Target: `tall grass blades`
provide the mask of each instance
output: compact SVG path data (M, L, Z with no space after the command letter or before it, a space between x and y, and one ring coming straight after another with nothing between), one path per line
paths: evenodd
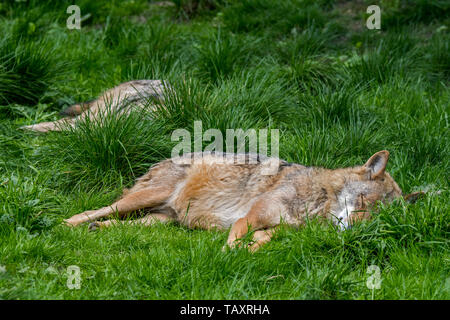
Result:
M100 112L99 116L93 120L88 116L77 122L75 127L61 134L56 134L51 137L45 157L51 162L54 156L66 167L67 178L84 184L89 181L95 185L102 185L112 183L123 176L126 181L130 181L142 174L154 163L170 155L171 144L170 138L162 122L152 121L153 116L144 110L128 113L111 112L110 104L107 109Z
M44 96L47 91L64 73L63 64L61 61L57 61L52 54L52 46L45 42L25 42L17 39L5 38L0 43L0 104L8 104L15 103L31 105L35 104Z

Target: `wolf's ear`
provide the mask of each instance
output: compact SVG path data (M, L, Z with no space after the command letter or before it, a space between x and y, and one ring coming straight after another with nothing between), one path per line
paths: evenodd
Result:
M389 156L389 152L387 150L383 150L378 152L371 156L367 162L364 165L369 174L370 179L375 179L375 178L383 176L385 171Z
M424 196L425 196L425 192L421 191L418 191L404 196L404 200L410 203L415 203L416 201Z

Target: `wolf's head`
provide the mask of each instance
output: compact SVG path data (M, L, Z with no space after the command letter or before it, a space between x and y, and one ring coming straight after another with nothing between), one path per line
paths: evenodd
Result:
M343 171L344 179L344 184L337 195L338 200L337 206L334 211L337 221L342 228L347 228L355 221L369 218L369 210L379 201L386 203L402 196L402 191L392 177L385 170L389 156L389 152L385 150L376 153L362 166L348 169ZM420 193L409 195L405 197L409 200L415 200Z

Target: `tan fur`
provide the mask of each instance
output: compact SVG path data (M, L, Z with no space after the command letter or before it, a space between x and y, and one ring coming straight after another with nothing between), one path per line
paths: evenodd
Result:
M111 89L105 91L96 99L91 101L73 105L61 112L62 115L70 116L59 120L50 122L46 122L20 127L24 129L38 132L61 131L69 127L76 127L78 121L85 119L87 117L93 120L97 119L101 114L106 112L127 113L136 108L142 108L146 107L152 110L156 107L150 100L150 96L158 100L163 100L163 92L170 87L167 83L161 80L135 80L123 83Z
M265 163L279 159L269 158L258 155L246 155L248 159L258 160L252 163L221 162L225 155L212 153L190 154L183 157L166 160L154 165L147 174L138 179L135 185L124 193L121 199L109 206L97 210L87 211L65 220L65 224L75 226L88 221L95 221L115 213L122 217L133 211L148 208L163 218L158 220L164 222L173 220L189 227L226 229L231 227L227 243L231 247L250 230L257 230L250 250L255 250L270 239L276 227L283 222L295 226L300 226L312 217L320 217L333 220L336 224L348 227L356 221L370 218L370 210L377 201L388 202L402 195L402 191L385 169L389 155L388 151L381 151L372 156L364 166L332 170L323 168L308 167L279 160L278 172L272 175L265 175L261 173ZM99 226L109 226L113 222L105 222ZM150 224L147 218L140 223Z

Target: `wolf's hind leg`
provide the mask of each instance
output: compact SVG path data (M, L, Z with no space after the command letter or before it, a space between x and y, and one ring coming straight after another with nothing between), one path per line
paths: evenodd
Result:
M134 220L127 221L113 220L100 221L92 222L89 226L89 231L93 231L100 228L101 229L109 227L113 225L138 225L140 224L145 226L149 226L153 225L158 222L165 223L171 222L176 220L167 214L161 213L152 213L154 214L149 214L145 217Z
M154 207L163 203L168 199L174 189L170 187L163 187L151 187L132 193L126 194L124 197L110 205L97 210L91 210L75 215L68 219L64 220L65 225L75 226L85 222L92 221L117 213L121 217L125 216L126 214L139 209Z

